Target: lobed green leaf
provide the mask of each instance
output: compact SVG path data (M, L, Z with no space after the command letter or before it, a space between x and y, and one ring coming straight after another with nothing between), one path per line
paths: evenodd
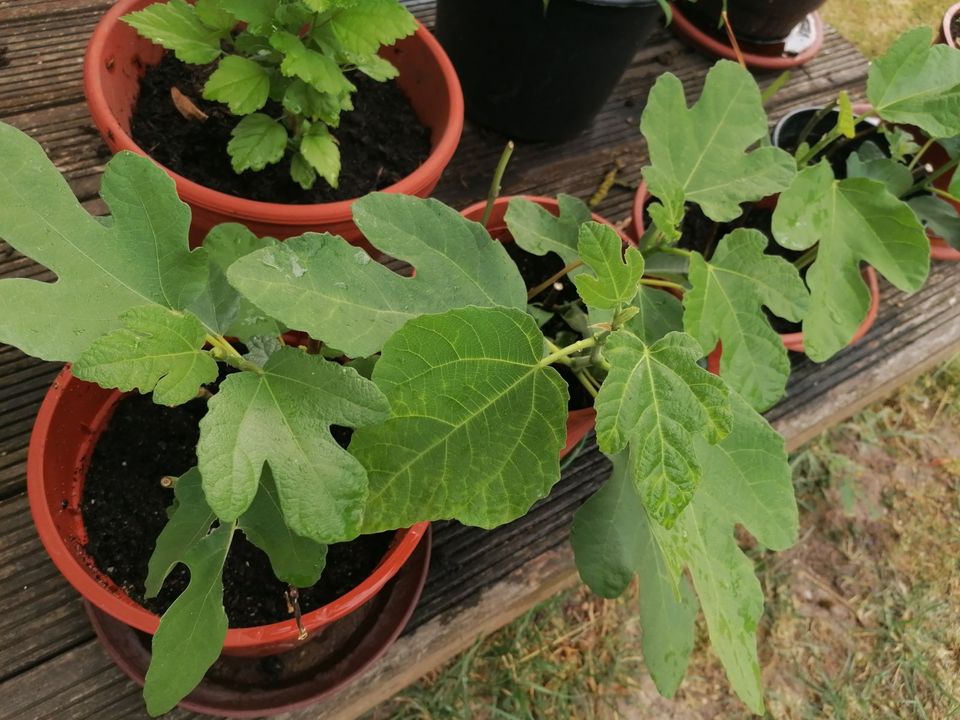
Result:
M466 524L492 528L523 515L536 500L546 495L559 478L559 453L564 444L568 392L557 371L541 364L544 340L531 317L519 309L469 307L409 320L385 345L372 377L385 394L393 412L383 424L357 429L349 448L367 469L370 487L363 528L366 533L406 526L419 521L454 518Z
M622 239L611 227L593 222L582 224L579 230L578 253L581 259L595 274L581 273L574 277L574 282L579 294L589 308L613 309L632 300L637 294L640 281L644 273L644 258L636 248L629 247L624 254Z
M339 349L351 357L364 357L378 352L390 336L411 318L469 305L526 308L526 292L522 278L501 244L492 240L484 228L437 201L376 192L353 203L354 219L368 241L385 253L413 264L417 273L409 279L371 260L367 253L331 235L307 235L245 257L229 268L228 279L240 292L269 315Z
M579 199L568 195L560 194L557 198L559 214L555 216L548 210L538 204L521 197L511 199L504 219L511 235L520 248L535 255L542 256L550 252L557 254L566 265L579 259L578 247L580 226L592 219L589 207ZM583 269L574 269L569 275L574 276Z

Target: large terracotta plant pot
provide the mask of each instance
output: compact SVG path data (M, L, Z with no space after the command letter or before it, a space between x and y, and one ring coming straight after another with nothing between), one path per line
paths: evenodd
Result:
M103 613L138 631L154 634L160 618L134 601L97 568L84 550L86 534L80 511L85 474L94 447L123 394L74 378L67 366L57 377L41 405L30 440L27 467L27 485L31 512L43 545L60 572L89 603ZM311 635L360 608L375 596L401 568L417 547L428 528L428 523L422 523L397 532L390 547L373 573L347 593L329 604L303 615L303 625ZM225 656L261 656L279 653L303 645L295 620L290 620L262 626L229 629L223 648Z
M164 51L119 20L122 16L151 4L157 0L120 0L102 18L91 37L84 60L84 90L93 121L112 152L126 150L147 155L130 137L130 120L139 90L139 83L146 67L158 63ZM431 131L432 152L419 169L384 191L425 197L430 194L456 150L463 127L463 96L453 67L440 45L426 29L420 26L415 34L383 49L382 54L401 70L397 83L410 100L418 117ZM311 231L326 231L340 235L352 242L360 241L361 235L351 219L352 200L312 205L292 205L254 201L229 195L198 184L167 169L176 184L179 195L192 208L191 243L196 246L214 225L225 222L241 222L258 235L285 238ZM210 150L198 147L198 153Z
M571 452L595 426L596 414L593 407L571 410L568 414L566 444L561 453L561 458ZM506 224L505 217L511 197L496 198L486 227L493 238L503 242L513 242ZM519 196L526 200L535 203L555 215L559 215L559 205L555 199L536 196ZM465 217L476 222L481 222L487 203L485 200L469 206L460 213ZM618 229L606 219L594 213L592 217L594 221L608 225L616 230L625 244L635 245L634 241Z

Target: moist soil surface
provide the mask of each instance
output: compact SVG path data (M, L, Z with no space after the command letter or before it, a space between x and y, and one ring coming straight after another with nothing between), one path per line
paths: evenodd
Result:
M131 120L131 134L135 142L159 163L190 180L224 193L252 200L288 204L316 204L351 199L390 186L411 173L425 161L431 151L430 130L420 123L408 100L395 81L377 82L358 72L350 73L349 78L358 89L352 98L356 109L342 114L339 128L331 129L340 146L342 166L338 189L333 189L319 176L312 189L305 191L290 178L290 155L258 172L246 171L238 175L233 170L226 150L231 132L240 118L230 113L224 104L202 100L202 89L215 65L186 65L167 53L158 65L146 69ZM171 87L176 87L209 117L206 121L188 120L179 113L171 99ZM276 102L270 101L261 111L273 117L281 117L282 109Z
M85 549L97 566L133 599L160 615L186 587L190 576L184 565L178 565L168 577L158 598L146 600L143 595L148 563L156 541L167 520L166 510L173 500L173 491L160 486L161 476L179 476L196 464L195 448L199 434L198 422L206 412L206 401L198 400L173 408L155 405L149 396L130 395L122 399L94 451L83 489L82 515L89 540ZM224 603L231 627L257 626L290 619L284 595L287 586L275 578L266 555L236 532L224 570ZM317 585L300 590L299 602L303 613L319 608L353 588L372 572L386 551L393 533L383 533L329 546L326 569Z
M529 289L537 286L560 271L564 266L562 259L554 253L539 256L526 252L512 241L502 243L519 270L525 285ZM542 309L553 312L560 312L565 305L578 301L579 296L574 285L568 278L564 277L538 296L535 301ZM593 399L576 378L564 365L554 365L569 387L570 395L568 405L569 410L574 410L592 407L594 403ZM539 328L547 338L555 339L562 334L571 334L575 333L558 313Z

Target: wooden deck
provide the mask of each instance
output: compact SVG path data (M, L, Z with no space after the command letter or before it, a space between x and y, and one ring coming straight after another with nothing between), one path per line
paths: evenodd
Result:
M78 598L44 554L29 517L24 480L26 449L34 415L58 367L27 358L12 348L0 347L0 720L145 719L140 690L113 666L94 638ZM552 495L524 519L490 533L445 522L435 527L434 558L425 594L405 635L363 680L328 702L288 718L355 718L469 645L479 634L498 628L538 602L577 581L567 538L572 513L606 476L607 464L592 446L574 463ZM104 210L95 193L108 154L93 128L82 97L81 68L84 46L95 22L111 3L99 0L0 0L0 48L6 47L8 66L0 68L0 119L24 130L40 141L90 211ZM864 340L821 367L800 360L785 400L768 414L793 448L960 350L960 291L953 266L935 263L928 286L909 298L882 284L883 301L878 323ZM636 184L646 152L637 130L642 104L657 75L672 70L693 91L710 63L662 33L637 57L591 130L565 145L519 145L505 180L504 192L552 195L561 191L588 198L616 159L626 161L620 180ZM775 116L794 107L828 102L842 87L859 97L865 84L866 60L848 43L830 31L824 50L774 98ZM504 139L470 126L435 195L456 207L483 198ZM0 277L46 277L49 272L0 244ZM633 193L616 187L597 210L614 221L628 217ZM428 25L432 22L432 2L420 0L409 4ZM194 713L176 710L167 717L194 718Z

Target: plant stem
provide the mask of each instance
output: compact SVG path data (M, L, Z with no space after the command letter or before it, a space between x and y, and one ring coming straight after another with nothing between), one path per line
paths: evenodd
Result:
M501 191L501 183L508 163L512 155L515 146L513 141L508 141L501 155L494 174L488 194L487 203L482 218L482 225L486 227L492 212L494 204Z
M598 391L590 381L585 371L581 370L574 373L581 384L594 399L598 396Z
M671 254L680 255L686 257L692 257L693 253L692 251L687 250L679 248L667 246L667 247L658 248L660 252Z
M594 347L597 343L596 337L590 337L573 343L563 348L558 349L540 360L538 364L541 368L564 359L580 351Z
M960 204L960 199L946 191L944 191L938 188L932 186L929 188L930 192L931 192L944 199L954 203Z
M802 129L797 140L797 148L804 143L819 122L835 109L833 104L822 107L814 113L814 114Z
M547 338L545 338L546 345L552 353L556 353L561 351L560 347ZM572 361L568 358L565 357L560 360L561 363L568 366L572 365Z
M729 20L728 14L726 9L721 10L721 19L725 28L730 44L732 47L738 62L742 68L747 69L745 61Z
M950 160L923 179L914 184L903 196L908 196L917 191L927 189L928 185L932 185L932 183L943 175L952 170L960 163L960 156Z
M912 172L919 162L921 158L930 148L935 143L935 139L931 137L927 141L917 152L911 160L907 167L908 170Z
M214 357L240 370L252 371L263 375L263 369L259 366L247 360L221 336L211 333L207 333L205 337L205 341L212 346Z
M805 268L812 264L816 260L818 252L818 244L816 244L806 251L798 258L793 263L798 270Z
M652 287L657 287L673 289L677 290L681 292L685 292L685 288L680 284L668 281L650 278L643 278L639 281L642 285L646 285Z
M532 299L548 288L563 277L570 271L579 267L584 264L582 260L578 259L565 266L551 277L528 291L527 298L528 301Z

